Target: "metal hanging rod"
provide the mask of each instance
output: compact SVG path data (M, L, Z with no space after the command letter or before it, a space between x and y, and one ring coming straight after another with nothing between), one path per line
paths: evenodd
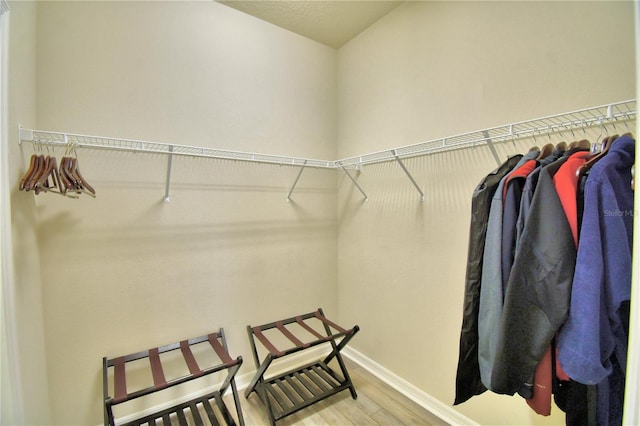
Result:
M329 161L265 154L224 150L208 148L146 141L95 136L26 129L19 128L19 141L43 145L52 146L81 148L122 151L145 153L164 154L168 156L164 201L166 203L170 202L170 191L172 162L174 155L211 158L229 160L281 165L282 166L297 166L302 167L286 199L290 202L290 198L304 168L311 167L325 169L335 169L335 162Z
M485 144L487 139L498 142L521 138L557 133L571 132L591 127L632 120L636 119L636 99L619 102L495 127L432 140L392 149L356 156L334 161L313 159L217 149L146 141L35 130L20 128L20 141L53 146L65 146L70 143L77 148L101 149L178 155L296 166L335 169L352 166L358 166L406 158Z
M19 143L26 142L50 146L83 148L163 154L168 155L165 201L169 202L169 191L172 159L174 155L211 158L301 167L286 199L289 201L302 172L306 167L343 170L367 200L367 196L347 169L360 169L366 165L394 161L400 165L424 200L424 194L401 160L409 158L482 145L488 145L499 163L493 144L517 139L570 132L575 139L580 139L575 131L627 122L636 119L636 100L634 99L514 123L432 140L406 146L333 161L226 150L137 140L44 131L19 128Z
M45 131L20 128L20 142L30 142L36 144L65 147L69 144L76 148L95 149L149 153L198 157L272 164L287 166L300 166L335 169L335 161L330 161L284 156L209 148L129 139L123 139L107 137Z
M420 200L425 201L424 193L402 161L404 159L453 150L484 145L489 147L498 165L502 163L495 149L494 144L500 142L510 141L515 139L570 132L572 139L581 137L575 135L575 130L585 130L590 127L599 127L607 124L624 123L636 119L636 100L630 100L589 108L510 124L428 141L398 148L386 150L339 160L335 163L346 172L351 180L356 183L352 176L346 171L346 167L361 169L362 166L395 160L400 166L420 195ZM366 201L367 197L361 187L356 184Z
M514 123L437 139L406 146L343 159L339 163L344 166L353 166L357 167L382 162L395 161L399 158L408 158L457 149L486 145L488 140L494 143L514 140L520 138L560 133L573 132L587 128L635 120L636 116L636 100L629 100L610 104Z

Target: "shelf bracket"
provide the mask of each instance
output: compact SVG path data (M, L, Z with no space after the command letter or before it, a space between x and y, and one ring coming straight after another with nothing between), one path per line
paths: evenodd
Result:
M499 166L502 164L495 148L491 139L488 131L483 129L482 133L492 154L498 165ZM513 134L512 127L510 129L510 133Z
M397 154L397 150L392 150L392 153L395 159L401 167L421 196L421 201L425 201L425 195L416 182Z
M368 201L368 197L352 175L351 175L345 167L341 165L339 165L339 166L349 178L356 187L364 197L364 201Z
M285 200L289 203L291 200L291 196L306 166L307 162L307 160L305 160L303 165L300 169L294 182Z
M170 201L169 191L170 189L170 184L172 164L174 146L170 145L168 148L168 152L169 152L168 156L167 165L167 171L165 189L164 203L169 203Z
M23 140L26 141L32 142L34 141L34 137L33 130L28 129L24 129L20 124L18 127L18 141L19 145L21 145Z

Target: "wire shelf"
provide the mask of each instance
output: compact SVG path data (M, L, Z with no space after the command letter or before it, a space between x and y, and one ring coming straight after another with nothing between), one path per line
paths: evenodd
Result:
M636 119L636 100L630 100L621 102L569 112L500 126L437 139L406 146L338 160L336 164L344 166L359 166L430 154L456 149L472 147L486 144L490 142L503 142L522 138L566 132L573 132L591 127L597 127L607 124L621 123Z
M521 138L565 132L573 132L587 128L628 121L636 119L636 99L620 102L514 123L432 140L410 145L333 161L228 150L137 140L44 131L38 130L20 129L20 141L52 146L72 146L77 148L114 150L202 157L273 164L331 169L339 169L345 167L358 167L370 164L430 154L450 150L483 145L489 142L504 142Z
M390 161L396 161L407 175L424 200L424 193L401 160L404 159L447 151L484 145L489 145L496 160L500 165L501 161L492 144L525 138L569 132L578 139L574 131L620 123L626 123L636 119L636 100L628 100L514 123L432 140L415 144L333 161L237 151L136 140L24 129L19 129L19 142L29 142L42 145L78 148L112 150L163 154L168 156L165 201L169 202L169 192L171 173L171 161L174 155L201 157L289 166L298 166L300 170L286 198L289 201L303 170L308 167L323 169L332 169L343 170L367 201L367 195L348 170L361 168L366 165Z
M30 142L36 145L40 145L89 149L124 151L140 153L153 153L158 154L213 158L219 159L273 164L293 166L299 166L335 169L335 162L323 160L238 151L225 150L212 148L128 139L45 131L41 130L20 129L20 142Z

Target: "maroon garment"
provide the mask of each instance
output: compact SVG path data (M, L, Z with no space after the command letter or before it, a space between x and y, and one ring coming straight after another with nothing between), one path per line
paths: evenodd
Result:
M548 416L551 414L552 375L552 359L551 344L545 352L540 362L536 367L534 375L534 380L533 395L530 399L526 399L527 404L539 415Z
M577 187L578 181L577 172L580 166L586 162L586 153L581 151L573 154L565 161L555 174L553 178L554 186L557 193L570 226L576 247L578 243ZM538 414L547 416L551 414L552 374L552 365L551 346L549 346L540 362L536 367L534 378L533 398L527 400L527 404ZM560 365L556 360L556 376L561 380L567 381L571 380L562 369Z
M563 164L554 176L554 184L567 218L569 222L576 247L578 246L578 224L577 201L577 195L578 179L577 172L582 165L586 162L588 153L582 152L576 152Z

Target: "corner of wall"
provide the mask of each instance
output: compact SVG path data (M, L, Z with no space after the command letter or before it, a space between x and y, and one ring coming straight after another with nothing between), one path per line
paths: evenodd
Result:
M37 2L10 2L11 23L9 31L9 65L7 73L9 91L7 103L8 109L7 146L2 150L8 154L7 180L1 183L10 198L10 223L12 239L12 255L14 304L12 318L16 334L14 345L20 361L10 367L17 370L17 398L29 399L29 406L21 415L23 424L51 424L51 417L46 364L42 296L35 201L32 195L17 191L18 182L25 169L25 159L28 155L19 144L17 130L19 125L36 126L36 80Z

